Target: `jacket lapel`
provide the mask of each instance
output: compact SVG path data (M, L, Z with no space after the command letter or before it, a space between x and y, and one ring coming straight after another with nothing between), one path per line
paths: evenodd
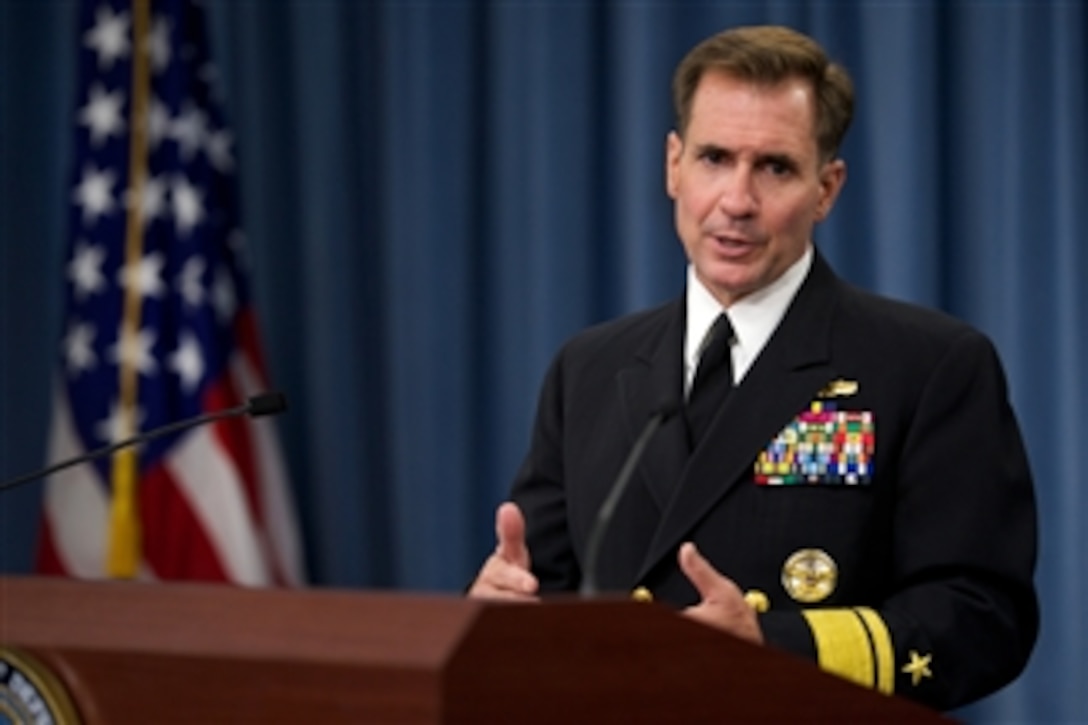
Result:
M733 391L712 422L703 440L688 460L675 486L639 574L640 579L679 544L706 512L739 483L750 479L753 462L758 452L795 416L808 405L819 389L836 375L830 364L830 334L836 297L837 278L817 253L812 268L778 328L739 386Z
M668 306L666 323L663 334L647 342L635 355L635 364L621 371L618 377L630 439L633 443L652 415L664 406L678 406L682 401L683 362L682 356L685 321L685 303L682 297ZM682 422L675 413L662 426L650 441L638 469L638 480L646 486L660 510L664 510L687 461L688 453Z

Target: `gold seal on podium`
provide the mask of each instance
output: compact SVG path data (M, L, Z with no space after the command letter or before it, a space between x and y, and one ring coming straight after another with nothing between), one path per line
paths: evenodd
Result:
M79 725L80 721L75 708L64 686L50 670L36 658L22 650L9 647L0 647L0 721L9 722L15 725L32 725L43 722L51 722L57 725Z

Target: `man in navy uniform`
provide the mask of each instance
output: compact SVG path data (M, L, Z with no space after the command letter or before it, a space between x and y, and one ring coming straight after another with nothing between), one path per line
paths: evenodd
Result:
M556 356L543 383L530 451L497 518L498 545L469 591L472 596L528 599L581 587L588 538L599 509L635 439L665 400L681 408L653 437L601 543L595 573L602 589L628 591L674 605L691 617L742 638L806 655L827 670L883 692L895 692L940 709L958 707L1004 686L1023 670L1037 637L1038 611L1033 581L1037 535L1033 484L999 359L986 336L947 315L864 293L839 279L812 243L812 228L829 214L847 175L838 149L852 117L853 91L849 77L812 39L783 27L750 27L721 32L693 48L677 68L673 85L677 125L666 141L666 184L675 205L675 225L689 262L685 293L669 304L588 329L570 340Z

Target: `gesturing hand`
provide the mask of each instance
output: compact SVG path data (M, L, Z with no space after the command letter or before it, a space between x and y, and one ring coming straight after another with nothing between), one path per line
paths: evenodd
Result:
M755 612L745 600L740 590L734 582L717 571L698 551L693 543L687 542L681 546L678 556L681 569L700 594L701 602L684 610L683 614L703 623L727 632L742 639L759 644L763 644L763 635Z
M496 512L496 534L498 543L495 551L485 562L468 593L472 597L535 600L539 584L530 570L530 556L525 541L525 524L523 516L516 504L507 502L500 505Z

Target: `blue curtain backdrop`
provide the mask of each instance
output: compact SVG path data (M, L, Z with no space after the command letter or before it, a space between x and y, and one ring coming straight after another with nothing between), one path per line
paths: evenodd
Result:
M281 422L316 585L458 591L493 545L493 513L525 449L538 383L550 356L564 338L585 325L672 297L683 287L683 262L663 188L663 142L672 118L668 85L673 66L692 43L725 26L773 21L809 31L851 70L858 86L858 117L844 150L850 176L843 197L816 239L841 274L866 287L949 311L989 332L1003 355L1038 483L1042 522L1040 582L1044 615L1041 641L1026 675L1012 687L961 714L974 721L1088 721L1088 589L1084 457L1088 359L1088 147L1088 11L1078 2L545 2L413 2L208 0L214 45L236 136L258 304L274 379L290 397L291 411ZM0 0L0 476L13 476L43 463L51 379L58 350L75 67L75 2ZM26 572L31 566L40 490L32 485L0 497L0 572Z

